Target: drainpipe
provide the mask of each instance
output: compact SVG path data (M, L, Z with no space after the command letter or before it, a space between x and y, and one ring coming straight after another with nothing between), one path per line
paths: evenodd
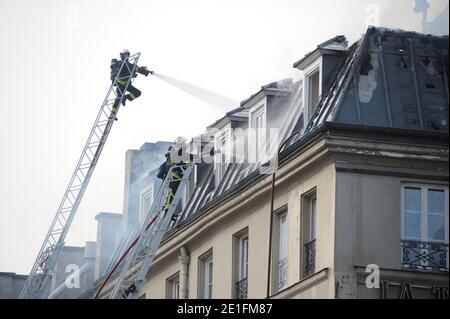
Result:
M274 167L274 171L272 175L271 188L271 195L269 223L269 242L268 255L267 270L266 299L269 299L271 296L270 288L271 278L272 253L272 241L274 210L274 199L275 191L276 173L277 167ZM280 152L290 139L297 134L301 133L302 129L295 131L279 146L279 147L275 156L279 156Z
M184 246L183 245L180 249L181 255L179 256L179 260L181 264L180 277L180 299L188 299L188 292L189 274L189 270L190 256L188 251L186 247Z

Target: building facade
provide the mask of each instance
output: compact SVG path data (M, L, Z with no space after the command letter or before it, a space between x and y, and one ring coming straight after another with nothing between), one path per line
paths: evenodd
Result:
M205 167L193 177L195 181L181 213L162 243L143 290L142 298L448 298L449 275L448 236L448 38L371 27L361 40L349 47L343 35L323 43L293 66L302 71L303 77L298 83L278 82L266 86L208 129L215 128L214 134L205 134L220 150L236 147L236 137L226 132L236 128L280 128L277 142L280 147L274 187L273 209L271 209L272 175L262 173L261 168L267 160L256 157L255 163L225 163L218 161ZM245 151L246 157L258 141L249 133Z

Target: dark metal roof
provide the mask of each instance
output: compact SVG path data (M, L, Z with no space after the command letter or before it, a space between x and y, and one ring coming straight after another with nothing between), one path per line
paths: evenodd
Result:
M244 107L240 106L240 107L234 109L234 110L227 112L225 116L224 116L207 127L207 129L209 129L216 126L223 121L227 119L233 119L237 120L241 118L242 119L246 119L248 116L248 112Z
M448 36L440 37L398 30L370 27L364 37L350 48L350 53L329 91L325 93L305 131L310 131L324 122L330 122L354 124L371 126L431 131L443 131L448 133L448 98ZM290 145L301 139L302 134L292 137Z
M448 37L439 37L409 32L379 28L370 28L364 37L354 49L329 93L322 101L313 119L307 129L309 130L325 121L429 131L448 131Z
M251 106L250 102L256 98L256 100L268 95L286 95L290 93L293 85L294 85L293 81L289 78L290 79L285 79L273 82L266 85L262 86L260 90L246 99L241 102L241 106L247 108Z
M293 67L295 68L302 69L308 64L312 61L316 59L322 54L339 54L343 53L347 51L348 42L345 36L341 35L332 38L318 45L316 49L308 53L303 58L298 61L294 63Z

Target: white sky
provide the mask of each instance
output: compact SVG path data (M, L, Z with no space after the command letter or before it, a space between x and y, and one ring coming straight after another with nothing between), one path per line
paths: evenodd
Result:
M0 270L28 274L69 180L109 84L109 62L124 48L142 52L140 63L158 72L212 90L237 101L243 100L267 83L287 77L299 77L291 65L318 44L338 34L345 34L352 44L365 32L367 23L422 32L421 15L413 12L414 0L334 0L214 1L210 0L170 1L116 1L18 0L14 1L0 0L0 86L3 90L0 105L0 247ZM96 240L95 215L101 211L122 212L125 150L138 148L145 142L172 141L178 136L192 137L224 114L225 110L198 100L153 77L139 77L134 83L144 94L121 110L119 120L114 126L66 241L70 245L83 245L86 240ZM428 0L431 6L427 19L431 21L448 6L448 0ZM378 21L372 19L370 4L376 4L380 14ZM437 33L448 33L448 24Z

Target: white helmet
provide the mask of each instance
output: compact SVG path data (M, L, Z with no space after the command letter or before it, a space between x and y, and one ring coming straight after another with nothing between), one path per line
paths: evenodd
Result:
M125 49L121 51L120 54L121 56L124 55L130 56L130 51L127 49Z
M184 147L187 143L187 139L183 137L180 136L176 138L174 142L176 148L177 147Z

